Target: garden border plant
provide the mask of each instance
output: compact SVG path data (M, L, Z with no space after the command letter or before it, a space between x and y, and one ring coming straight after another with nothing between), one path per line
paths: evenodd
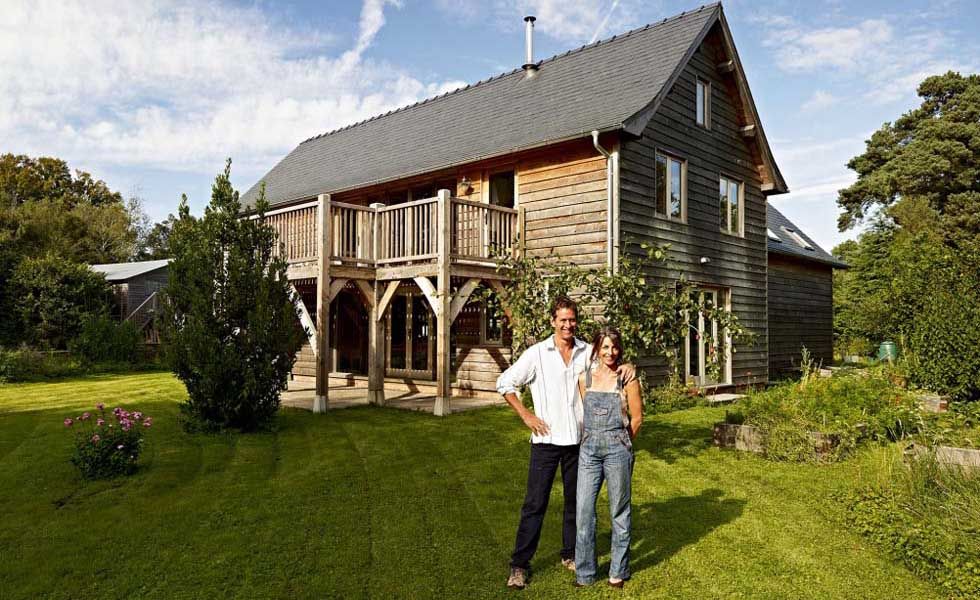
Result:
M74 436L74 446L71 461L79 470L83 477L90 479L110 478L134 473L137 468L139 458L144 442L141 432L152 427L153 419L139 411L131 412L116 406L107 416L104 404L100 403L95 406L96 414L85 412L74 418L66 418L63 422L65 427L71 430Z

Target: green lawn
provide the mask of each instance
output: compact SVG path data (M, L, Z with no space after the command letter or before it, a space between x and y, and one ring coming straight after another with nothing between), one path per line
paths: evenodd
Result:
M284 410L276 433L214 436L185 434L175 422L184 387L167 373L105 376L56 383L0 385L0 598L386 598L401 597L478 598L521 597L503 588L528 466L527 432L507 409L493 408L442 418L390 409L356 408L315 415L297 410ZM627 598L938 598L937 590L881 555L840 524L831 493L872 473L873 453L832 467L776 464L710 447L710 424L723 416L723 410L702 408L648 418L638 443L634 481L633 578L624 592ZM61 421L99 402L138 408L155 417L141 471L133 477L109 482L84 483L68 462L71 440ZM603 585L574 591L571 575L558 566L560 487L556 486L527 598L624 597ZM609 517L600 503L600 570L608 567Z

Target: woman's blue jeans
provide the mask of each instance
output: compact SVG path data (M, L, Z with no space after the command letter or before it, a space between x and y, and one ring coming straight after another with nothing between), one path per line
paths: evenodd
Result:
M576 578L579 583L590 584L596 581L597 562L596 553L596 502L603 480L607 481L607 489L612 528L610 578L626 579L630 578L629 557L631 522L631 479L634 461L631 441L625 427L606 431L586 431L580 449L577 483L576 540L575 550L576 564Z

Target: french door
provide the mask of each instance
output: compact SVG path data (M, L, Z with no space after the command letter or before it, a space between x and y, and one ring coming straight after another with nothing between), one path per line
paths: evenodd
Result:
M419 293L406 292L397 294L392 298L387 317L386 372L390 376L426 379L433 379L435 367L435 318L425 297Z
M691 315L688 323L687 334L684 343L684 365L686 382L701 387L731 383L730 347L724 330L720 330L716 319L709 319L700 311L695 315ZM692 300L701 303L707 308L719 307L728 310L728 291L714 288L703 288L692 292Z

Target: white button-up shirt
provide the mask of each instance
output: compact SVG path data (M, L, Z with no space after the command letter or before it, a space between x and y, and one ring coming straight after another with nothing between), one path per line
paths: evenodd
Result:
M566 365L552 335L547 339L528 348L511 367L499 376L496 383L497 390L502 394L513 393L520 395L520 388L530 383L535 415L548 425L551 434L542 436L531 433L531 442L561 445L574 445L579 443L583 424L583 409L578 387L578 377L586 369L589 358L588 343L575 338L570 363Z

